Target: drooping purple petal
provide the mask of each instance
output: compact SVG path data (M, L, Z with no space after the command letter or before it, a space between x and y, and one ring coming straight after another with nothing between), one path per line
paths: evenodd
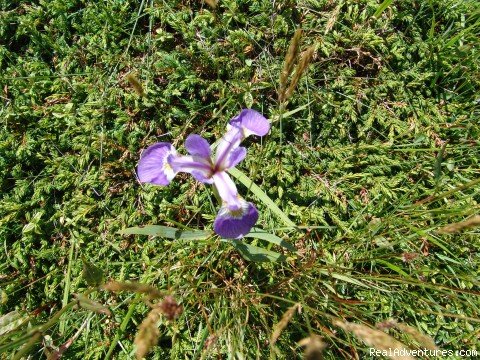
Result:
M215 162L214 166L216 171L220 172L225 170L229 168L229 159L231 154L239 145L241 141L243 136L241 128L235 127L231 127L224 135L221 139L219 143L216 151Z
M176 174L176 171L172 169L167 160L171 155L175 156L176 154L175 148L169 143L161 142L150 146L143 152L137 168L138 177L141 182L145 182L165 186L169 184Z
M229 210L234 211L238 211L241 207L242 204L238 194L238 192L234 182L231 179L226 172L219 172L221 173L216 173L212 176L219 195L224 203L223 206L226 206Z
M211 152L210 146L208 142L204 138L199 135L195 134L190 134L187 138L185 142L185 146L190 155L196 156L200 156L204 158L210 158Z
M213 180L211 177L207 177L205 176L205 172L192 170L194 171L191 171L191 175L198 181L208 184L213 184Z
M246 148L242 147L238 147L231 152L229 157L227 161L227 168L232 168L234 167L243 160L246 156L247 152Z
M229 210L227 206L220 209L214 222L214 231L223 238L232 239L238 239L248 234L257 221L259 216L257 210L253 204L242 199L242 207L236 211Z
M184 172L192 174L196 179L202 182L207 183L211 183L214 181L211 179L212 173L212 169L209 158L204 158L200 156L188 156L176 155L174 156L169 156L167 160L172 169L176 172Z
M251 135L263 136L267 134L270 129L270 123L263 115L256 111L251 109L244 109L238 116L234 118L229 122L230 126L238 127L242 129L244 133L244 137Z

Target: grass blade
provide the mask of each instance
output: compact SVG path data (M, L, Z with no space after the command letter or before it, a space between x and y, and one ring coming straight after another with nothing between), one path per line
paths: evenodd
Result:
M184 240L188 241L195 240L204 240L209 238L213 234L209 231L197 230L182 230L175 228L166 226L156 225L146 225L144 226L132 227L128 228L118 231L119 234L126 235L143 235L156 236L174 240Z
M245 237L250 238L255 238L267 241L274 244L281 246L289 250L290 251L295 252L298 250L292 244L271 233L268 233L259 229L253 229L253 231L246 235L245 236Z
M410 276L404 271L399 267L385 260L380 259L376 259L375 262L382 264L386 266L400 275L401 275L408 279Z
M244 243L236 240L230 241L227 240L227 242L231 243L240 253L246 260L254 262L277 262L286 260L286 256L273 251L268 250L255 246Z
M278 217L283 221L286 226L291 227L297 227L280 208L272 201L268 195L264 193L262 189L252 182L246 175L236 168L229 169L230 174L237 179L249 189L261 201Z
M378 18L383 12L393 1L394 0L386 0L382 2L375 12L373 16Z

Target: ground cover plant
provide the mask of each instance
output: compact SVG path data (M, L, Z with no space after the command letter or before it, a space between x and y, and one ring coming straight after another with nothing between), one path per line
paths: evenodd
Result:
M142 356L155 359L374 358L370 349L431 349L479 351L479 204L480 6L476 0L383 1L323 0L118 1L42 0L29 2L0 0L0 241L0 351L2 358L128 359ZM243 141L248 156L229 171L243 197L258 208L259 218L252 232L240 240L220 239L212 230L218 207L213 190L181 172L166 188L138 182L137 168L143 150L160 141L181 148L189 134L199 134L211 144L224 135L226 124L244 108L254 109L270 120L269 134Z

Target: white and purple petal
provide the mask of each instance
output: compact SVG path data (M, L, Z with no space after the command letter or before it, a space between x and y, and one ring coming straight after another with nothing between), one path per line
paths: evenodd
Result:
M229 125L232 127L237 127L242 129L244 137L251 135L264 136L269 132L270 128L270 123L263 115L256 111L251 109L245 109L240 112L240 114L231 120L230 119Z
M257 221L259 216L257 210L253 204L242 199L242 205L239 210L233 211L229 210L226 206L221 207L214 222L214 231L223 238L232 239L238 239L248 234Z
M228 156L227 164L227 168L232 168L234 167L243 160L246 156L247 152L246 148L242 147L238 147L231 152L229 158Z
M242 129L235 127L231 127L224 135L220 140L216 151L215 162L214 167L216 172L221 172L229 168L229 160L233 151L238 148L241 141L243 137Z
M197 171L193 170L192 172L191 170L191 174L197 181L208 184L213 184L213 180L211 177L207 177L205 172L201 171Z
M212 177L219 195L223 202L223 206L225 206L232 211L240 210L242 204L238 194L238 192L234 182L231 179L226 172L215 173Z
M185 142L185 146L190 155L195 156L200 156L206 159L210 159L211 153L210 145L204 138L199 135L195 134L190 134L187 138Z
M210 163L210 159L199 156L189 156L176 155L172 156L169 156L167 160L172 169L176 172L184 172L192 174L196 179L202 182L207 183L212 183L212 168Z
M176 150L170 143L162 142L149 146L142 154L138 166L137 171L140 182L152 183L152 184L165 186L169 184L176 174L176 171L172 169L168 162L168 158L171 156L176 156Z

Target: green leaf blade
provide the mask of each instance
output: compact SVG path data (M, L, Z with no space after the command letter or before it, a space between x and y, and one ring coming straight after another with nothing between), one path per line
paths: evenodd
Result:
M147 225L141 226L127 228L122 230L118 231L119 234L124 235L144 235L161 237L173 240L184 240L188 241L193 240L205 240L209 238L212 234L211 232L202 230L182 230L175 228L166 226L158 225Z
M247 238L254 238L267 241L273 244L275 244L285 248L290 251L295 253L298 250L292 244L275 235L259 229L253 229L253 231L246 235L244 236Z
M246 260L254 262L279 262L284 261L288 258L285 255L272 251L252 245L247 244L243 242L236 240L229 241L225 240L233 245Z
M228 171L231 175L242 183L262 202L279 218L283 221L286 226L294 228L296 227L295 223L289 219L287 215L279 208L261 188L250 180L246 175L236 168L233 168Z
M394 0L384 0L379 6L375 12L373 16L377 18L379 17L388 6L390 6L393 1Z

